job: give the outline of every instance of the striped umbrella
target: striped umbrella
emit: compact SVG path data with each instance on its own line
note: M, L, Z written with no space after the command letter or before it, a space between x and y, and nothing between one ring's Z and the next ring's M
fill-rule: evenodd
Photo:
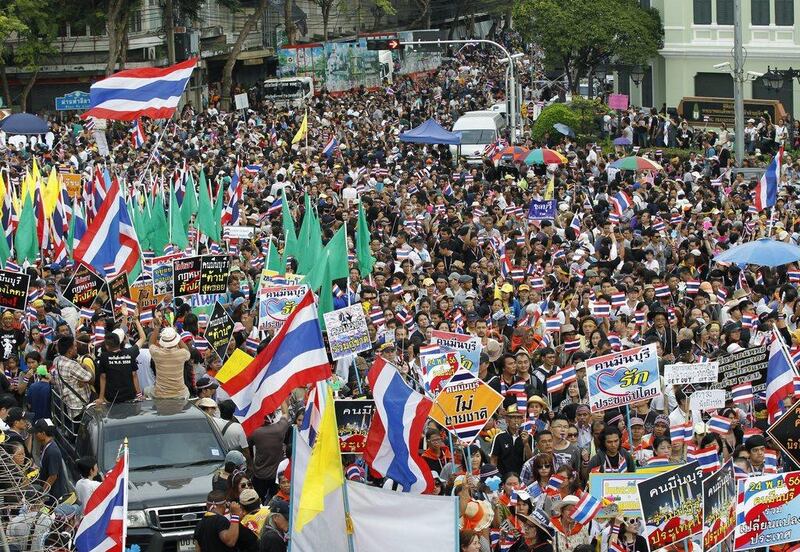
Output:
M617 160L611 163L611 167L623 170L651 170L658 171L663 170L663 167L659 164L647 158L639 156L629 156Z
M509 161L516 163L522 163L530 151L526 148L517 146L508 146L496 152L492 157L492 161L496 162L500 160Z
M528 165L539 164L565 164L568 162L567 158L560 153L554 150L546 148L538 148L530 151L524 162Z

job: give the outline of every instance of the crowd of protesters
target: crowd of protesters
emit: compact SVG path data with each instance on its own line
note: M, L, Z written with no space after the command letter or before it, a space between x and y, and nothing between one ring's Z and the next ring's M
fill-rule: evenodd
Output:
M349 299L382 316L368 319L372 348L350 365L335 365L340 397L370 396L365 376L377 354L393 362L412 386L420 390L420 348L429 344L432 328L477 335L483 346L477 375L505 397L503 404L472 446L462 447L432 421L419 448L436 479L435 493L460 496L461 551L489 550L498 534L504 550L579 551L620 542L629 551L647 550L640 520L616 517L581 525L569 517L592 472L633 472L658 457L682 464L691 445L670 440L670 427L691 422L697 448L716 444L722 461L732 458L745 475L765 472L765 449L779 449L765 437L766 413L763 395L747 406L730 403L717 413L733 421L727 435L714 434L691 409L684 389L663 385L661 396L620 409L591 412L585 375L587 359L622 349L655 343L661 365L715 358L765 343L775 327L790 347L800 346L800 306L792 264L775 269L714 263L714 255L734 245L768 235L788 243L800 243L798 183L800 167L789 153L784 155L777 204L771 211L753 211L753 181L733 168L731 131L694 128L665 110L630 110L598 122L598 135L629 136L638 153L662 164L663 171L619 171L609 164L630 151L549 133L549 144L567 158L565 165L529 166L489 158L471 167L445 147L401 143L399 134L432 117L447 129L465 111L482 109L502 100L504 69L489 52L467 46L425 78L397 78L391 87L332 96L323 92L308 101L308 137L291 144L306 110L254 102L246 113L223 111L216 102L198 110L188 104L174 121L143 123L149 138L143 148L132 145L127 128L115 124L107 133L111 154L103 159L90 131L53 122L51 136L32 147L3 138L3 175L9 186L17 185L35 156L43 170L58 165L88 176L99 163L118 176L131 198L158 179L185 170L205 173L213 187L227 183L238 162L256 169L240 174L245 189L239 224L257 227L253 240L240 241L233 257L226 304L236 324L232 348L244 348L259 313L255 292L264 262L261 245L270 234L282 243L280 214L268 209L283 197L298 226L306 193L321 222L324 242L364 206L376 263L371 274L362 274L354 262L349 278L336 283ZM37 297L28 313L4 311L0 320L0 342L4 373L0 378L0 420L9 454L21 465L39 464L38 481L56 497L68 490L53 437L49 398L55 387L74 418L93 403L152 398L191 398L219 423L229 450L208 497L209 513L194 535L202 550L286 550L288 524L290 429L301 422L304 394L302 389L248 439L233 415L235 408L214 379L221 362L210 349L201 352L180 338L183 331L198 333L198 320L187 303L164 301L144 326L135 311L106 323L105 341L95 344L92 327L103 315L83 319L61 294L72 273L63 265L45 262L27 268ZM767 119L748 121L746 166L765 166L778 143L790 150L799 133ZM527 220L528 204L553 197L557 211L551 220ZM567 366L575 366L577 379L558 392L548 392L547 378ZM81 502L88 496L98 475L93 459L82 459L85 478L76 487ZM348 477L391 487L391 481L372 480L358 458L348 458ZM520 71L526 99L542 98L529 69ZM608 316L595 316L591 306L601 300L614 305ZM621 191L632 201L621 213L615 213L615 198ZM686 147L685 156L669 158L661 153L668 147ZM340 147L329 157L321 151L334 135ZM517 145L537 148L526 127ZM540 61L532 55L517 62L526 69ZM777 470L793 469L790 459L780 456ZM558 488L547 489L553 475L564 476ZM546 328L545 318L558 318L558 329ZM522 270L509 275L502 264Z

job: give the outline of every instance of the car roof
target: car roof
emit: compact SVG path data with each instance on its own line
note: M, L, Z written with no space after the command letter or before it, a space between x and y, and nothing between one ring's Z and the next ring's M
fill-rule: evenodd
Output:
M135 402L119 403L110 405L94 406L87 409L86 413L106 425L126 425L134 421L153 421L167 417L173 420L205 420L206 414L196 407L193 401L180 399L160 399Z

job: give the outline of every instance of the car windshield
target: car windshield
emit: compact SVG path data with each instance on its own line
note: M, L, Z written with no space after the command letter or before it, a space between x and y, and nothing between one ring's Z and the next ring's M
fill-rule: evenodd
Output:
M490 129L471 129L469 130L461 130L462 135L461 142L463 144L489 144L495 141L495 131Z
M131 470L148 468L169 467L184 464L217 463L223 462L225 453L208 423L204 421L195 419L172 420L164 419L145 423L138 423L107 427L103 449L103 471L110 470L114 464L123 439L127 437L130 451L129 460Z

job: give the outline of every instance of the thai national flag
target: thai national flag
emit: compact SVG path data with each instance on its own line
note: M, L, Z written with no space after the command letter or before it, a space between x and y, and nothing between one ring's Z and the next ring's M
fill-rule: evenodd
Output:
M501 276L506 279L510 277L512 269L511 263L507 255L504 254L500 259L500 268Z
M132 127L130 131L131 135L131 141L134 148L137 149L141 148L144 144L146 140L142 126L140 120L137 118L134 122Z
M788 278L790 283L800 283L800 270L788 270L787 273Z
M572 339L574 340L564 341L564 352L570 353L578 351L580 348L580 339Z
M562 370L558 371L556 375L559 376L564 386L568 385L573 382L577 381L577 376L575 368L573 365L567 365Z
M21 267L12 261L13 260L8 259L5 264L5 270L16 272L21 272Z
M80 318L84 318L88 320L92 319L95 313L94 309L88 308L81 308L79 313L80 317Z
M401 295L403 291L403 289L402 285L398 282L390 287L390 290L392 294L397 295Z
M579 215L575 214L572 219L571 223L570 224L570 228L572 228L578 235L581 231L581 220Z
M765 456L763 473L765 474L778 472L778 456L776 451L770 449L766 449L764 454Z
M689 443L692 442L694 433L693 426L691 422L670 427L670 437L672 441L681 441L685 443Z
M318 317L312 293L308 291L293 310L271 342L240 372L221 385L237 406L236 415L248 436L263 424L264 416L275 411L294 389L329 377L331 372L326 350L320 330Z
M800 397L800 377L796 376L793 378L794 394L794 398L796 398Z
M339 146L339 142L336 136L332 136L327 142L324 147L322 151L323 155L324 155L329 159L334 155Z
M541 290L545 288L545 280L540 277L534 277L529 279L531 289L535 291Z
M511 278L514 282L520 282L524 281L525 276L525 272L522 268L516 267L512 269L510 274Z
M631 206L632 202L630 198L624 191L619 191L614 197L612 201L614 202L617 208L618 213L621 214Z
M672 224L679 224L684 221L683 220L683 216L679 213L674 211L671 215L670 222Z
M758 212L775 205L777 198L782 166L782 158L785 150L782 145L777 154L773 159L762 177L756 186L755 191L754 205Z
M577 504L575 506L573 511L570 515L574 521L582 525L586 525L598 514L602 507L601 501L594 497L589 492L584 492Z
M610 317L610 306L607 302L603 301L598 301L592 304L592 315L596 317Z
M762 431L756 428L747 428L743 430L743 442L745 442L751 437L759 435L762 435Z
M545 490L548 495L554 495L559 494L561 487L566 479L565 477L557 474L555 474L550 477Z
M726 434L730 430L731 424L731 420L723 416L715 415L710 418L708 423L708 427L709 431L720 434Z
M656 217L653 223L652 228L654 231L659 232L663 231L666 229L666 225L664 221L660 217Z
M555 332L559 331L561 326L560 320L556 317L545 317L545 330Z
M686 289L685 287L686 294L690 295L694 295L698 293L700 286L700 280L688 280L686 283Z
M659 284L654 286L655 288L655 296L658 298L668 298L671 296L670 287L666 284Z
M151 309L147 309L140 313L139 318L140 322L143 324L151 323L153 319L153 313Z
M116 120L133 120L144 115L153 119L165 119L173 116L198 59L193 58L166 68L146 68L125 70L114 74L91 85L90 90L91 108L80 117L84 119L91 117Z
M427 418L433 403L426 397L410 388L395 367L379 355L374 362L367 377L375 402L375 410L364 450L364 459L375 474L389 478L402 487L404 492L424 493L434 488L430 469L418 452Z
M202 354L206 352L210 347L210 345L206 338L202 336L195 336L193 344L195 349Z
M794 396L794 384L793 379L796 374L782 346L782 339L779 333L773 329L773 337L768 360L766 398L770 424L775 423L785 410L784 399Z
M559 391L563 389L565 385L561 377L561 373L557 373L548 377L546 381L547 391L549 393L554 393Z
M102 551L121 552L125 550L125 539L127 528L128 486L128 448L124 444L122 452L113 468L105 476L102 482L92 493L84 506L84 513L75 535L75 548L80 552L98 552Z
M636 311L635 312L635 321L636 325L641 326L642 326L646 324L646 315L647 315L646 311L642 310L638 310Z
M703 472L708 473L716 471L720 466L718 451L716 444L713 444L709 446L695 451L692 459L698 462Z
M654 456L648 460L647 465L649 467L656 467L665 466L670 464L670 460L668 457L658 456Z
M621 293L616 293L611 296L611 306L614 308L618 308L624 306L626 301L626 297L625 293L619 292Z
M726 289L722 287L719 287L716 292L717 299L721 302L725 302L727 297L728 293Z
M621 349L622 345L621 339L618 334L614 333L609 333L607 336L610 345L612 349L617 350Z
M454 193L451 183L447 181L442 188L442 191L445 197L451 197L455 194Z
M754 397L753 392L752 383L748 382L749 383L740 384L732 387L731 391L731 395L732 401L736 404L746 403L752 401Z
M267 211L268 216L272 216L281 212L283 203L283 195L273 202L270 206Z
M370 311L369 315L370 319L375 326L381 326L385 324L385 317L383 311L380 307L373 307Z
M108 264L113 264L117 273L130 273L138 262L141 255L139 242L133 225L130 219L126 203L121 193L119 183L115 178L97 214L90 224L78 247L74 251L73 255L76 262L83 262L94 267L99 270Z

